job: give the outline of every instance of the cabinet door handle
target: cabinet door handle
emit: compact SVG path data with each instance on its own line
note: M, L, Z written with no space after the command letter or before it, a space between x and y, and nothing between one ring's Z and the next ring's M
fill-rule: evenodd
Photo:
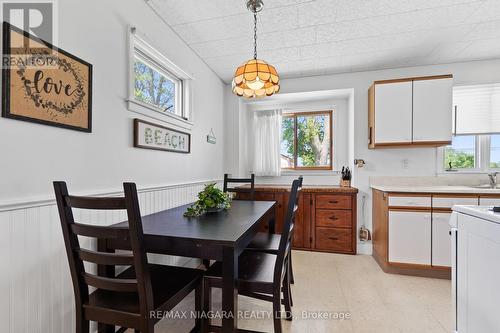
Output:
M334 217L336 216L332 216L328 219L334 220L338 220L340 218Z
M338 240L338 237L329 237L330 240L334 240L334 241Z
M337 204L339 202L337 201L331 201L333 200L329 201L329 203L333 204Z

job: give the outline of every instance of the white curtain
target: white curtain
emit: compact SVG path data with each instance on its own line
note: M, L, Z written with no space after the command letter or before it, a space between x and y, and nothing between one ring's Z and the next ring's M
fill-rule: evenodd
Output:
M262 111L254 111L254 131L253 135L254 139L254 159L253 172L258 176L280 176L281 172L280 157L280 137L282 113L281 109L276 110Z

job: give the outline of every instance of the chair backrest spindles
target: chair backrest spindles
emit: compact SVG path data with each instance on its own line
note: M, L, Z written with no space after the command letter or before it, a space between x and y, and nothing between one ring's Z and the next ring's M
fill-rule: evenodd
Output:
M140 304L141 314L147 314L149 310L153 308L153 297L150 277L146 254L143 244L143 236L142 223L136 187L134 183L124 183L124 197L85 197L69 195L65 182L54 182L54 188L63 234L74 290L76 306L80 307L89 299L89 287L118 292L137 293ZM127 210L129 228L121 228L92 225L75 222L72 208L98 210ZM81 248L78 236L117 241L130 244L133 253L110 253ZM135 273L135 278L119 278L112 276L99 276L85 271L84 262L108 266L133 266Z
M223 191L237 194L240 193L249 193L249 199L254 201L255 197L255 175L251 174L250 178L231 178L228 174L224 174L224 180ZM241 186L247 184L250 188ZM231 186L231 184L235 184L237 186ZM238 187L239 184L241 187Z
M153 296L150 273L148 267L147 258L147 254L144 247L142 223L136 186L134 183L124 183L124 190L127 209L127 213L129 217L129 224L131 245L134 256L136 275L139 287L139 293L141 313L148 313L149 310L153 308Z
M67 205L65 197L66 198L68 195L67 187L65 182L54 182L54 187L56 200L59 212L65 246L70 268L70 271L72 279L76 305L78 306L88 301L89 293L88 285L82 280L81 274L85 271L83 261L77 257L76 251L80 249L79 241L77 234L73 232L72 227L74 223L74 219L71 207Z
M284 271L284 265L288 257L292 244L293 235L295 223L295 219L298 209L298 200L299 196L302 186L302 177L293 181L289 198L285 220L281 236L276 263L275 270L275 279L280 279Z

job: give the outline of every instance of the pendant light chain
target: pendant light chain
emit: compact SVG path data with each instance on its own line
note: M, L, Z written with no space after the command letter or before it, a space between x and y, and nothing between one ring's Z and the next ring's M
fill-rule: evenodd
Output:
M257 27L258 19L257 14L263 9L264 5L263 0L246 0L247 8L254 16L254 55L253 59L247 61L236 69L232 82L232 91L235 95L247 98L261 98L266 96L270 96L280 91L280 79L275 67L267 63L263 60L258 59L257 48Z
M257 14L258 13L254 12L254 59L257 59Z

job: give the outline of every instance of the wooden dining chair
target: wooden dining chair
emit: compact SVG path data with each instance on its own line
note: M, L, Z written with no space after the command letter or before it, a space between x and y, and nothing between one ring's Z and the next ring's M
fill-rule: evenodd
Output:
M135 332L150 333L154 332L154 325L162 316L152 316L153 313L164 313L172 309L195 289L196 310L200 311L202 302L202 281L203 271L179 267L149 264L143 242L143 232L136 187L134 183L123 183L125 197L85 197L69 195L65 182L54 182L54 188L73 285L76 307L76 333L88 333L90 320L102 324L121 327L117 332L124 332L128 328L135 329ZM114 228L85 224L74 221L73 208L99 210L127 210L129 228ZM119 240L130 244L133 253L114 253L100 252L80 247L79 236L101 239ZM103 265L114 271L116 266L128 266L124 271L113 277L98 276L85 269L84 262ZM196 326L199 327L200 321L196 320ZM90 292L91 287L96 289Z
M281 235L277 234L267 233L263 232L259 232L254 238L247 248L247 250L254 251L264 252L266 253L277 254L279 250L279 246L281 238ZM292 256L291 249L290 247L289 262L289 268L290 284L294 284L294 278L292 262ZM299 176L298 180L299 184L299 191L301 190L303 182L303 176ZM293 299L290 292L290 302L293 307ZM299 205L299 196L297 195L296 199L296 204Z
M289 262L291 245L294 230L295 218L298 209L297 200L299 193L299 180L293 180L285 222L280 241L278 253L274 254L254 251L244 251L239 257L237 286L239 294L245 296L271 302L273 303L273 313L274 333L282 333L281 318L281 307L282 301L281 295L282 291L286 313L285 319L292 320L290 301L289 303L290 290L288 262ZM222 263L216 262L205 272L204 283L203 307L206 314L211 312L211 288L222 288ZM205 333L215 331L219 331L217 327L211 325L209 318L202 318L202 332ZM244 332L250 333L255 331L244 330Z
M228 174L224 174L224 179L223 190L224 192L235 193L240 197L236 197L235 200L241 199L248 200L255 200L255 175L252 173L249 178L230 178ZM250 187L241 187L244 185L248 185Z

